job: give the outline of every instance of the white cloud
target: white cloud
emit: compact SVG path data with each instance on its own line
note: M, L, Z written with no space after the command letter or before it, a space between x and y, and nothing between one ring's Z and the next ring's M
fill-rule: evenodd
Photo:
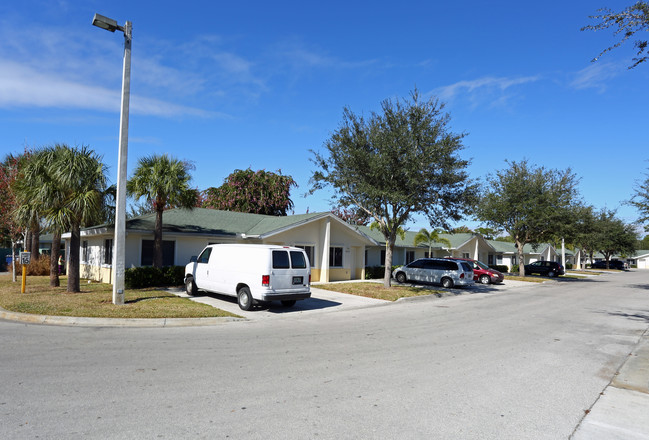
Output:
M100 86L84 84L80 82L66 78L60 74L39 71L27 65L10 61L0 60L0 107L34 107L69 108L115 112L120 111L121 89L112 90ZM131 113L165 117L191 116L208 117L223 117L224 115L190 107L174 104L156 99L133 95L131 99Z
M570 82L570 86L576 89L596 88L600 91L604 91L609 80L618 76L623 69L619 64L611 63L605 63L597 62L591 64L587 67L579 71L574 75L574 79Z
M461 81L447 86L440 87L429 92L429 95L434 95L438 97L443 101L449 101L460 96L467 96L472 99L478 99L481 97L498 95L497 99L502 99L504 93L509 89L515 86L538 81L541 76L537 76L519 77L512 78L504 77L487 77L470 80Z

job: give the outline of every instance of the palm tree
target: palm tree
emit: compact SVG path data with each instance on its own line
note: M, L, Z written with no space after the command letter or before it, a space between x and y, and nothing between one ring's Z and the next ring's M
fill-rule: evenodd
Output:
M105 167L94 151L85 146L72 148L64 144L57 144L52 147L46 147L36 152L25 168L22 181L17 187L24 210L37 209L50 230L54 233L54 240L51 259L55 262L50 265L51 284L54 276L52 272L55 271L58 279L58 269L55 264L58 257L57 235L59 241L61 231L69 230L71 234L69 253L67 292L80 292L80 230L82 226L88 226L100 220L104 210L104 197L106 185Z
M162 241L163 213L165 209L172 207L191 209L197 204L198 192L189 186L191 178L189 171L192 167L190 163L173 158L164 153L163 155L153 155L140 158L138 165L132 177L127 183L127 193L137 200L144 196L148 204L154 207L156 214L154 237L153 266L161 268L163 264Z
M428 255L429 258L432 257L432 248L433 244L438 243L445 244L449 249L452 245L448 239L438 236L441 230L435 229L430 232L425 228L423 228L414 236L414 246L418 246L421 244L427 244L429 248Z

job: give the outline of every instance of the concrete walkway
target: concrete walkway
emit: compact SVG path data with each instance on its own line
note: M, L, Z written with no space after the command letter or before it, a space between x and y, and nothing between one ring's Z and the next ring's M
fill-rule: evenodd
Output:
M643 336L640 342L634 350L584 418L571 438L575 440L620 440L649 439L649 330Z

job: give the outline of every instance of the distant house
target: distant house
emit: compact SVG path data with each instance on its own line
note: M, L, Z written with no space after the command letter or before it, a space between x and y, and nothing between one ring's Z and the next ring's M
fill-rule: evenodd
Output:
M192 210L174 209L165 211L163 218L163 265L184 265L208 244L223 243L254 243L288 245L304 248L309 256L312 268L312 281L328 282L342 280L365 279L365 267L382 266L385 260L385 241L382 234L367 227L350 225L330 212L283 216L273 216L196 208ZM517 251L512 243L487 240L479 234L441 234L451 242L451 247L438 243L432 250L432 257L452 256L478 259L488 264L511 266L517 264ZM113 279L112 261L114 225L106 224L83 229L81 233L81 277L108 283ZM153 233L155 222L155 213L126 220L126 268L153 265ZM398 239L394 249L393 264L400 265L428 255L428 245L413 246L415 232L407 231L404 240ZM525 246L525 264L541 259L559 261L561 257L551 245L541 245L537 251ZM62 236L68 250L70 233Z

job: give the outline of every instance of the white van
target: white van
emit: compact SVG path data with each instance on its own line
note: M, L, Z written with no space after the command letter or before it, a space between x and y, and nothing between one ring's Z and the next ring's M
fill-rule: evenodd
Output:
M244 244L220 244L216 245L208 245L195 260L185 266L185 282L186 290L189 295L195 295L198 289L237 297L239 307L243 310L250 310L256 300L261 302L279 300L284 306L291 307L299 300L311 297L310 286L311 276L310 263L303 249L288 246Z

